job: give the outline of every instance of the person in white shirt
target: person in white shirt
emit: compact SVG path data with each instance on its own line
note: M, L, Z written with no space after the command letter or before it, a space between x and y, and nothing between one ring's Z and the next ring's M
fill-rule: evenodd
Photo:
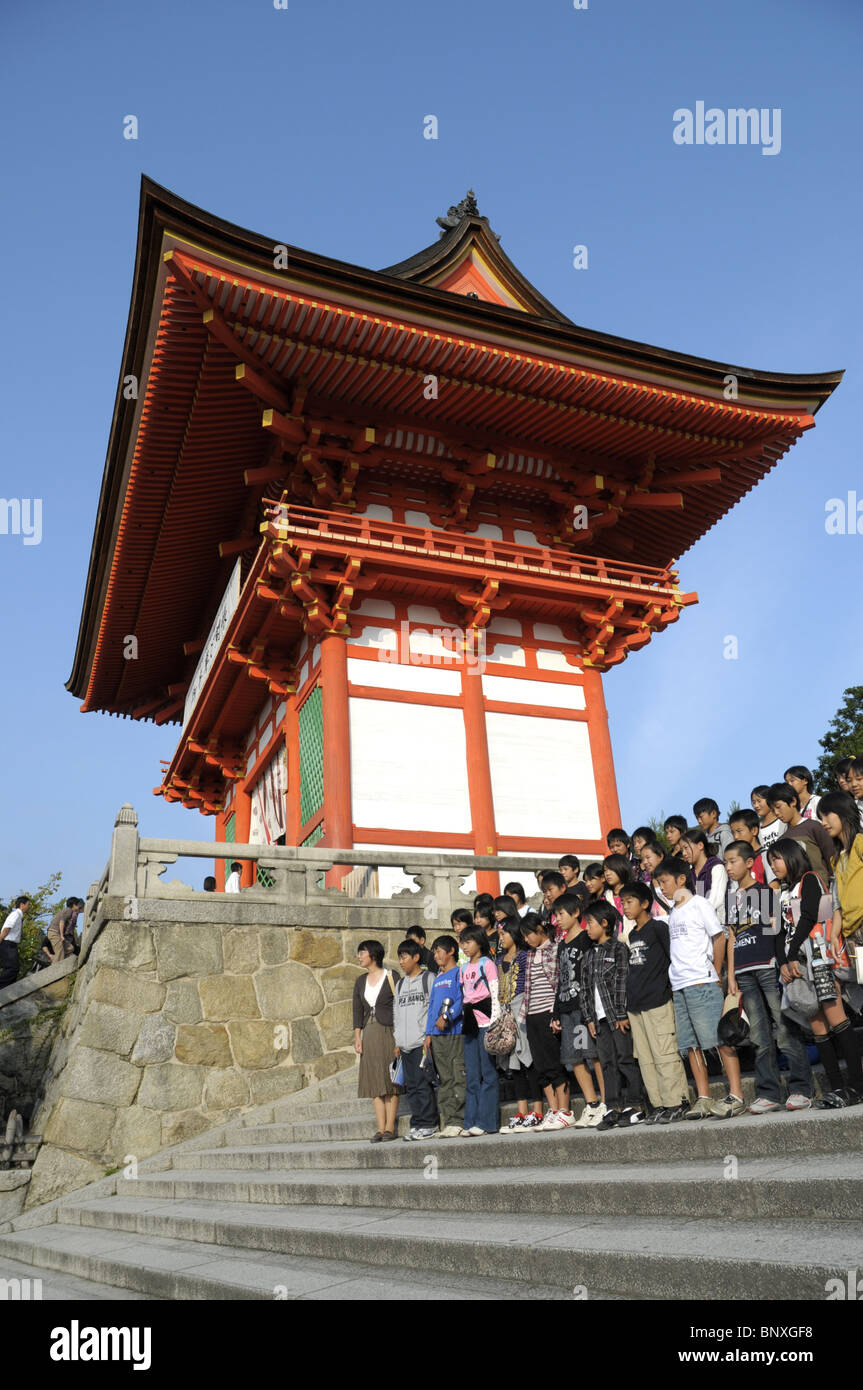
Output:
M687 1052L699 1097L685 1118L691 1119L732 1117L744 1113L740 1067L735 1049L718 1043L718 1025L723 1012L723 997L719 976L725 953L726 942L723 927L708 900L689 892L687 864L674 856L662 861L653 879L665 897L675 903L668 920L670 959L669 973L679 1052ZM730 1093L722 1100L715 1102L711 1100L704 1049L718 1046Z
M29 909L31 900L27 895L17 897L14 908L9 912L0 931L0 989L16 981L18 976L19 964L18 954L25 914Z
M820 797L813 792L814 782L814 777L810 769L802 765L793 765L787 769L783 775L785 782L794 788L798 795L798 802L800 814L803 819L816 819Z
M504 891L504 895L512 898L516 905L519 917L522 918L527 914L530 909L525 897L523 885L519 882L513 881L505 885Z
M241 887L241 865L237 860L231 863L231 872L226 881L225 888L225 893L240 893Z

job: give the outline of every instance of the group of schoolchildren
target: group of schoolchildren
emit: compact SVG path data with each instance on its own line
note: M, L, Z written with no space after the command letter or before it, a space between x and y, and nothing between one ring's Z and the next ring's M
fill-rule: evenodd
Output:
M423 928L412 928L397 950L403 976L394 987L394 1047L402 1062L411 1122L408 1140L586 1128L602 1131L689 1120L733 1118L746 1112L738 1051L745 1041L754 1051L754 1113L843 1107L863 1101L861 1048L849 1017L863 1006L855 959L859 947L863 967L863 757L836 765L836 790L818 798L810 769L795 764L780 782L753 788L750 808L736 810L722 823L717 802L706 797L693 805L694 826L675 814L665 820L661 839L651 827L607 833L608 856L583 866L575 855L563 855L556 869L537 869L541 907L531 910L522 883L509 882L500 897L478 894L472 913L463 908L452 913L451 932L438 936L427 950ZM728 1090L722 1099L712 1099L706 1053L717 1050ZM499 1130L501 1084L516 1103L515 1115ZM818 1100L810 1058L811 1039L824 1072ZM786 1062L787 1096L783 1098L779 1053ZM576 1087L585 1102L577 1118L572 1103Z

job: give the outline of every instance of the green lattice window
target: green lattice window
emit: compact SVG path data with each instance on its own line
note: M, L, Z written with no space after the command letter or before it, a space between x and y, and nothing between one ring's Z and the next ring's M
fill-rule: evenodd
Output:
M224 837L226 843L235 843L235 813L231 813L225 824Z
M300 824L305 824L322 808L324 795L323 776L323 739L322 694L320 687L315 687L299 711L300 797Z
M256 881L259 886L268 889L274 886L275 880L270 871L259 865L256 872Z
M311 847L318 843L323 838L324 832L324 824L323 820L310 834L302 843L301 847Z

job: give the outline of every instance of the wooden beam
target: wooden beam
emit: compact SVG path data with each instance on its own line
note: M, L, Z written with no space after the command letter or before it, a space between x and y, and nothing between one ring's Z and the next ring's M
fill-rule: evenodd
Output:
M288 416L276 409L266 409L262 415L262 428L293 444L297 445L306 443L307 434L304 421L300 418Z
M188 642L184 642L183 647L184 654L188 656L197 654L202 651L205 644L205 639L199 638Z
M265 405L290 415L291 407L291 400L286 394L268 381L256 370L244 362L236 364L235 371L235 379Z
M251 535L219 543L218 549L221 557L226 557L244 552L250 549L257 547L260 542L259 536Z

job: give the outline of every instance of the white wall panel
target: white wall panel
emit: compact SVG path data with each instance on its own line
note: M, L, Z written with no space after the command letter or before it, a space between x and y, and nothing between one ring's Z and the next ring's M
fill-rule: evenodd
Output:
M584 710L586 706L584 688L579 685L496 676L483 675L483 689L486 699L494 702L531 705L570 710Z
M470 821L464 721L461 710L351 697L350 703L351 761L353 820L359 826L469 834Z
M601 835L587 723L515 714L487 713L486 717L496 828L500 836L570 839L597 839Z
M458 671L450 671L418 665L404 665L386 661L369 661L349 657L347 663L349 682L355 685L379 688L421 692L452 696L459 696L461 692L461 679Z

